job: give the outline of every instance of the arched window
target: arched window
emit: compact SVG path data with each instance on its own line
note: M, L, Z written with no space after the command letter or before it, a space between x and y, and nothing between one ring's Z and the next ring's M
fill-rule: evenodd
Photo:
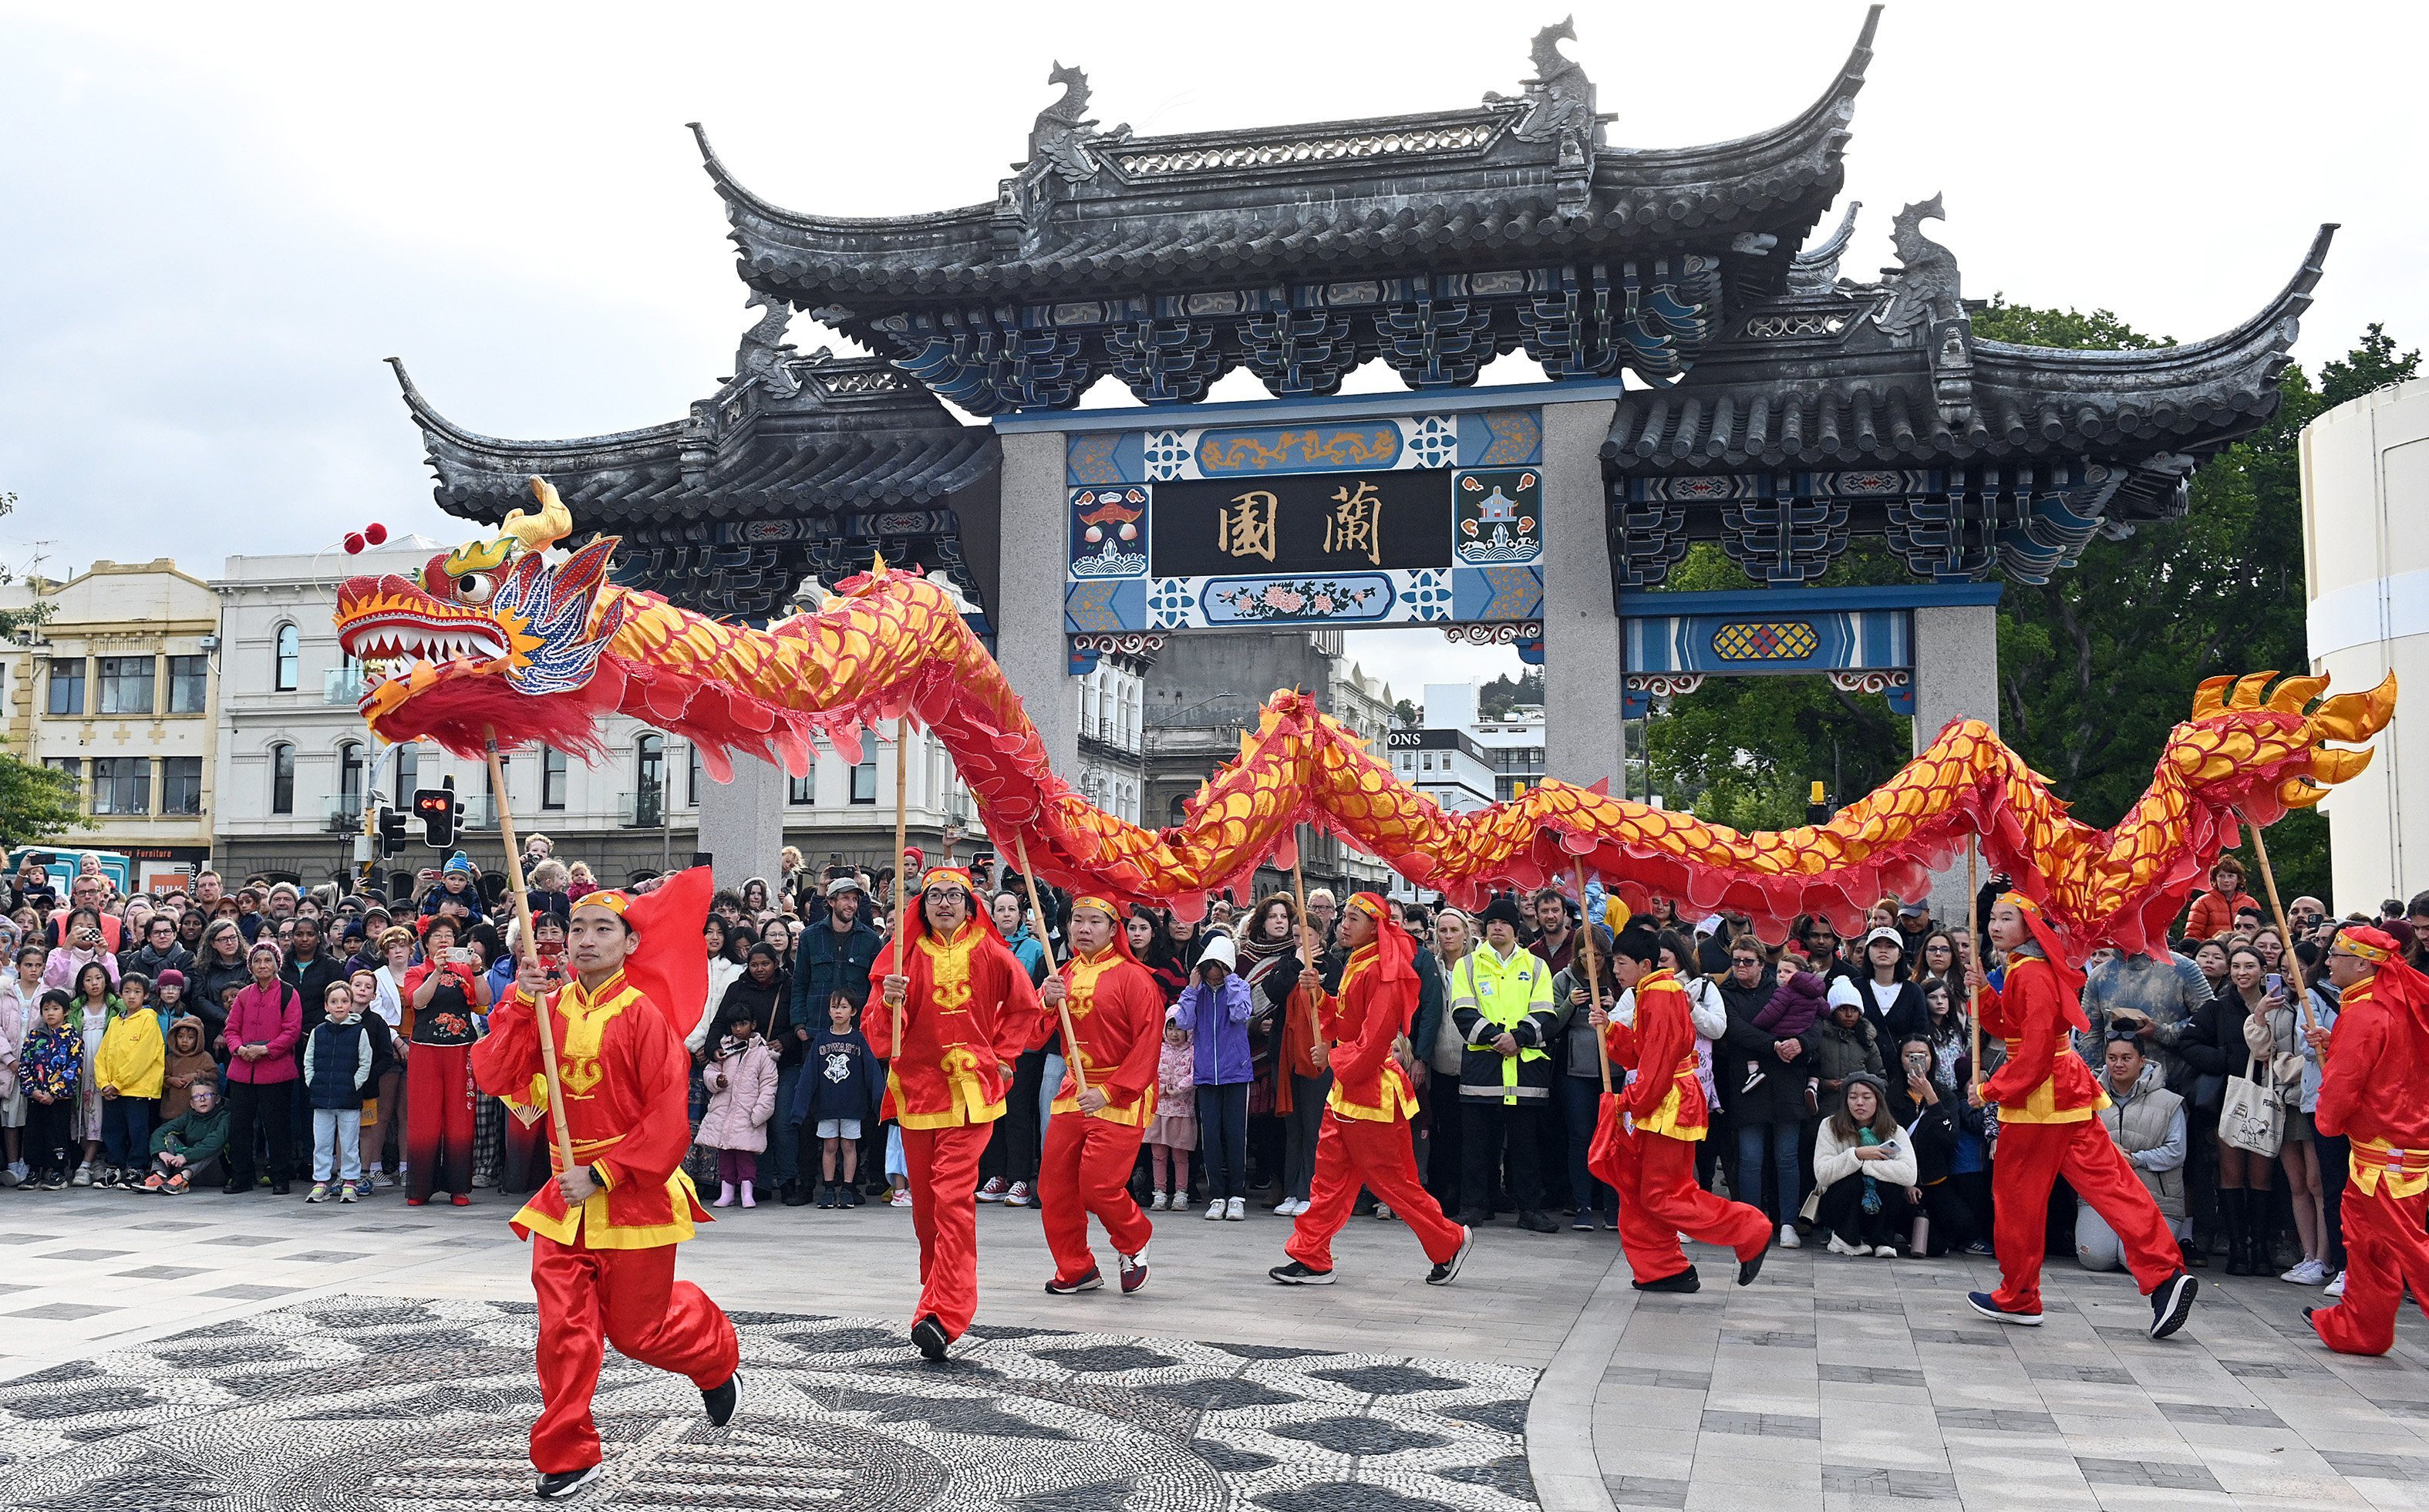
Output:
M281 624L275 632L274 691L293 691L298 688L300 676L300 631L296 625L290 622Z
M636 787L633 822L636 827L654 827L663 823L665 775L664 736L653 732L639 736L636 744Z
M270 748L271 772L271 812L275 814L291 814L294 811L295 758L293 746L279 742Z
M338 752L339 773L339 798L341 812L357 815L363 807L365 768L363 748L357 742L340 742Z

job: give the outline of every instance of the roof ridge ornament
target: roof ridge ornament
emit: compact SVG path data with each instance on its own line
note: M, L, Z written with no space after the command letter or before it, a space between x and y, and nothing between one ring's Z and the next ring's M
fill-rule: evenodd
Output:
M1874 318L1896 346L1923 345L1932 375L1937 407L1943 423L1960 430L1973 419L1974 334L1962 298L1958 266L1952 251L1921 233L1924 220L1945 220L1942 195L1936 193L1928 201L1908 204L1892 220L1892 244L1901 264L1883 271L1892 297Z
M788 368L796 349L782 339L786 333L792 313L788 300L753 289L745 302L746 308L764 307L767 312L743 333L735 359L735 375L729 382L737 386L756 378L777 396L789 397L799 392L801 381Z
M1492 107L1525 107L1525 113L1511 132L1517 140L1557 143L1555 176L1560 212L1578 216L1591 206L1593 171L1597 152L1606 142L1602 124L1614 117L1595 113L1596 90L1578 62L1560 52L1559 42L1577 38L1573 15L1541 29L1532 40L1530 53L1537 77L1522 82L1522 94L1513 97L1488 90L1482 102Z
M1064 87L1065 94L1038 112L1030 134L1027 157L1014 177L1003 182L1003 202L1020 222L1019 251L1026 256L1042 248L1048 234L1057 180L1075 185L1092 179L1103 165L1092 147L1116 144L1130 139L1132 132L1128 123L1099 132L1096 121L1085 117L1092 93L1083 69L1060 64L1055 61L1047 82Z
M1826 240L1793 254L1786 286L1790 293L1826 294L1831 292L1838 282L1840 262L1852 240L1862 201L1851 200L1837 228Z

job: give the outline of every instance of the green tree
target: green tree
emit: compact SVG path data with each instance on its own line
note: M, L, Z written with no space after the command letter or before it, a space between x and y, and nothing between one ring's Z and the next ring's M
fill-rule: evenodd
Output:
M1481 685L1479 692L1479 717L1487 720L1497 720L1507 717L1514 706L1521 704L1541 704L1544 698L1543 671L1539 668L1529 668L1517 676L1501 675Z
M21 631L34 627L50 617L54 606L49 601L39 597L40 583L36 580L37 597L30 606L17 609L0 608L0 639L15 639ZM12 512L18 501L13 493L0 492L0 518ZM6 563L0 563L0 586L15 581L15 573Z
M50 840L74 830L94 828L93 822L82 814L79 794L74 781L64 772L25 762L13 755L0 751L0 851Z

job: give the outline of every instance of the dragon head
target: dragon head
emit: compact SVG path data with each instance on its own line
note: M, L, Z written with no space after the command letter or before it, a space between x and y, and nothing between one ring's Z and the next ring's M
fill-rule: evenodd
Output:
M2161 754L2161 771L2174 773L2189 793L2215 805L2240 811L2250 821L2266 825L2286 810L2311 806L2326 796L2328 789L2359 774L2371 761L2371 748L2338 749L2322 744L2330 739L2360 747L2387 728L2395 709L2397 683L2391 673L2371 691L2322 698L2329 678L2294 675L2269 688L2274 670L2208 679L2199 685L2189 718L2173 728Z
M620 599L598 607L618 537L600 537L551 566L545 550L571 532L571 518L552 486L535 477L532 489L542 507L535 516L513 511L498 535L435 555L415 575L355 576L340 585L334 617L341 649L363 664L369 676L358 706L372 730L392 740L434 734L452 746L471 738L468 712L489 692L530 698L575 692L589 682L623 616ZM500 701L488 715L498 724L513 723L517 704Z

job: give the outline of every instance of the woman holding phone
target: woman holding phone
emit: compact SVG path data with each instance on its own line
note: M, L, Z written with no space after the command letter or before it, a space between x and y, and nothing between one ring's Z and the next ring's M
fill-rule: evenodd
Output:
M2227 977L2218 996L2201 1007L2178 1037L2177 1049L2198 1073L2221 1078L2246 1074L2247 1063L2257 1059L2256 1075L2269 1075L2272 1058L2255 1056L2245 1027L2257 1015L2265 1028L2289 1005L2283 978L2268 970L2265 958L2254 945L2239 943L2226 952ZM2228 1236L2227 1275L2256 1275L2268 1267L2270 1205L2274 1161L2222 1141L2218 1141L2220 1220Z
M455 925L447 916L432 914L421 919L423 959L406 973L404 995L410 1020L406 1063L406 1123L407 1205L421 1206L438 1190L450 1193L454 1206L470 1206L475 1116L468 1057L479 1032L473 1016L491 1006L490 989L479 967L477 953L459 945Z

